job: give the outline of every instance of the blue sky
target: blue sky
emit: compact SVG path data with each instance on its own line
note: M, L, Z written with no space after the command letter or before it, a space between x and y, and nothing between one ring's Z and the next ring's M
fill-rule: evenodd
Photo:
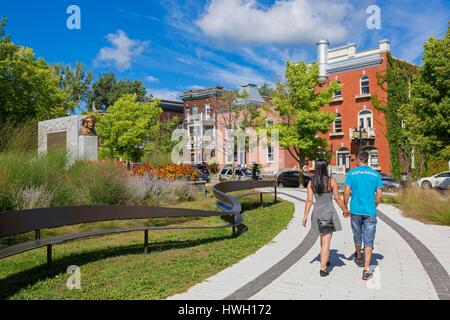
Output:
M73 64L78 61L82 62L97 75L112 71L120 78L141 79L151 93L162 98L175 98L185 90L220 85L230 88L250 82L258 84L265 82L272 83L282 78L285 59L311 61L315 59L315 42L320 38L329 39L332 47L355 41L359 50L377 47L380 39L387 38L391 41L391 48L394 56L417 64L421 63L423 42L430 36L442 37L447 28L447 23L450 18L450 3L445 0L411 1L294 0L286 1L260 0L212 0L208 1L160 0L78 0L2 1L0 16L7 16L9 20L6 31L16 43L33 48L38 56L42 56L47 62ZM377 4L381 9L381 30L371 30L366 27L367 6ZM81 8L81 30L68 30L66 23L68 6L74 4Z

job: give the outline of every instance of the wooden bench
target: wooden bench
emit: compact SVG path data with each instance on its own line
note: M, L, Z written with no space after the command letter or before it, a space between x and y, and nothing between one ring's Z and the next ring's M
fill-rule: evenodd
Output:
M234 236L237 228L243 221L241 205L236 198L227 193L240 190L267 187L275 187L276 194L276 181L239 181L237 182L223 182L214 186L213 191L217 200L217 206L220 211L206 211L190 209L157 207L127 206L81 206L33 209L0 213L0 239L30 232L35 232L34 240L19 243L0 249L0 259L2 259L42 247L47 247L47 265L51 267L53 245L59 244L69 241L103 235L140 231L144 231L144 253L148 253L149 243L149 230L173 230L227 228L231 228ZM128 220L154 218L207 217L212 216L230 217L225 224L210 226L142 226L89 231L77 233L65 234L41 239L41 230L81 224L105 221Z

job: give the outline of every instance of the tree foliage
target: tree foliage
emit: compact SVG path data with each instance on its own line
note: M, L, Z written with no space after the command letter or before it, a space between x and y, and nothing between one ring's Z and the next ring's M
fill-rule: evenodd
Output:
M95 109L98 110L105 111L124 95L129 94L135 94L138 102L145 102L150 100L150 97L148 97L146 88L140 80L133 81L129 80L117 80L114 73L107 73L101 75L93 84L88 97L88 108L91 110Z
M285 82L278 82L276 85L275 94L273 101L276 110L284 121L278 124L280 142L280 146L288 150L293 157L297 160L300 165L300 171L303 162L306 158L313 159L320 157L325 156L324 151L327 146L327 140L318 137L318 133L325 133L329 131L330 125L334 120L335 116L328 112L321 110L321 106L329 104L334 93L339 89L339 85L334 82L328 86L317 89L319 85L318 78L319 72L317 64L308 65L303 62L295 63L290 63L289 60L286 64Z
M399 114L405 123L405 134L409 141L416 151L421 153L425 156L419 164L419 169L424 171L426 164L426 159L438 157L445 161L450 160L450 26L445 36L441 39L430 38L424 46L424 52L423 65L418 68L418 72L412 83L411 94L411 100L400 107Z
M263 96L272 97L274 95L275 91L273 87L268 83L263 83L258 89L261 95Z
M36 58L32 49L18 46L12 42L10 37L4 35L4 28L7 19L3 18L0 22L0 124L9 121L15 123L19 123L31 119L43 120L66 115L73 108L73 104L68 102L67 95L59 86L59 78L54 69L50 66L41 58Z
M380 100L376 94L372 98L372 103L375 109L384 113L387 121L387 139L389 143L390 151L391 172L396 177L400 177L402 173L410 174L411 168L412 146L406 132L402 127L402 118L399 111L402 106L410 102L411 90L411 84L417 71L417 67L407 62L393 58L390 54L388 54L387 67L386 71L377 75L379 87L387 93L387 101Z
M75 106L79 106L83 102L87 102L88 95L93 77L92 71L85 71L85 66L81 63L76 63L75 68L70 67L72 66L66 65L58 64L54 66L56 71L60 78L60 87L68 94L67 101Z
M150 139L155 138L159 128L159 120L162 110L159 106L159 100L154 100L149 103L139 102L137 95L127 94L117 100L116 103L109 108L106 114L100 116L97 126L97 132L101 141L100 156L108 158L123 158L130 161L138 162L142 156L146 145Z

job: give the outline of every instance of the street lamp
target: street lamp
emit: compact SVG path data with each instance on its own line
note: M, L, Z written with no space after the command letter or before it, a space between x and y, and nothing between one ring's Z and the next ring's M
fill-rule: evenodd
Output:
M367 130L364 127L360 126L359 131L357 127L353 132L352 138L358 143L358 153L361 149L361 147L364 143L365 145L369 139Z

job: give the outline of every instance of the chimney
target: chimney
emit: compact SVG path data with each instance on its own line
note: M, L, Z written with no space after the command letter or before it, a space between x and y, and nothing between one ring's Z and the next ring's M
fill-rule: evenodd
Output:
M390 43L388 39L384 39L379 41L379 48L381 52L390 52Z
M320 83L324 83L326 81L327 77L328 54L329 42L326 40L319 40L317 43L317 60L319 68L319 81Z

